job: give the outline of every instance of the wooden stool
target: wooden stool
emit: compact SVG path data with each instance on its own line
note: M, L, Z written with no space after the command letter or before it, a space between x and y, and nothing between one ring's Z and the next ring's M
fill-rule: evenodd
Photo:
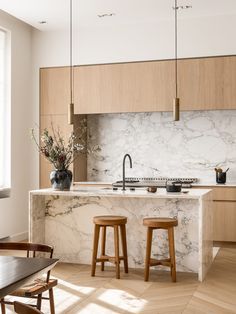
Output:
M125 226L127 222L127 218L123 216L97 216L93 218L94 225L95 223L93 248L92 265L91 276L95 276L96 264L97 262L101 262L101 270L104 271L104 263L108 261L114 263L116 267L116 278L120 280L120 260L124 260L124 265L125 273L128 273L128 266L127 249L126 232L126 228ZM114 236L115 256L109 256L105 254L106 232L107 227L114 227ZM97 259L98 246L100 229L102 226L102 235L101 252L101 256ZM123 256L119 256L119 228L120 226L121 240L122 242Z
M161 218L144 218L143 221L143 225L148 227L147 228L147 237L146 252L145 269L145 273L144 280L147 281L149 280L149 267L152 266L162 265L165 266L169 266L171 270L172 281L176 283L176 266L175 259L174 236L174 227L178 225L178 223L177 219L160 217ZM169 253L170 257L166 259L159 260L151 258L151 252L153 229L167 229L168 231L169 249Z

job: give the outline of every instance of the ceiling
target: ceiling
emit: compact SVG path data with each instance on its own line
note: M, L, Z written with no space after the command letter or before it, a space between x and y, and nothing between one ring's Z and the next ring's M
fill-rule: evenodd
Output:
M73 11L74 21L81 26L87 27L94 26L109 26L132 23L148 23L170 18L174 18L174 12L172 8L174 5L174 0L84 0L73 0ZM0 0L0 9L10 14L40 30L53 30L65 28L69 26L69 0ZM192 5L192 9L178 11L179 17L190 18L202 16L208 16L221 15L236 14L236 0L178 0L178 6ZM114 13L114 15L101 18L97 15L108 14ZM46 21L46 24L40 24L39 21Z

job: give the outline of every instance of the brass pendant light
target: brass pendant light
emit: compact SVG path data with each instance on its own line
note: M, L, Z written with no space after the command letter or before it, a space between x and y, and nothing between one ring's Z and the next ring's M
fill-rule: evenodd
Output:
M177 38L178 40L178 35L177 30L178 32L177 23L177 10L178 12L177 0L175 0L175 8L174 6L175 14L175 97L173 100L173 120L175 121L179 121L180 119L180 101L178 97L178 58L177 54L178 44Z
M72 5L73 5L72 1L74 0L70 0L70 102L68 106L68 124L73 125L74 115L74 89L73 91L74 83L74 77L73 62L72 64L73 58L72 60L73 54L73 36L72 32L73 20L73 10Z

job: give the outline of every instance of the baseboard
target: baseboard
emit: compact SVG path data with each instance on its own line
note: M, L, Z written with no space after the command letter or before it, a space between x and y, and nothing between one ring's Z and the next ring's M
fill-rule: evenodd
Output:
M28 231L24 232L16 234L15 234L7 238L7 241L16 242L24 241L28 241Z

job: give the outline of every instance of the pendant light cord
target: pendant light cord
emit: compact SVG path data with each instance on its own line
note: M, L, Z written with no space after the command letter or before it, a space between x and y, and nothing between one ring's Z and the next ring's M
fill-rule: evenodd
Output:
M72 1L74 0L70 0L70 103L73 104L74 97L74 93L73 89L74 81L73 64L73 34L72 30L73 24L73 5Z
M175 95L177 99L178 93L178 84L177 86L178 78L177 76L178 72L178 61L177 57L178 48L177 43L178 45L178 30L177 15L177 11L178 9L177 4L177 0L175 0L175 9L174 7L175 11Z

